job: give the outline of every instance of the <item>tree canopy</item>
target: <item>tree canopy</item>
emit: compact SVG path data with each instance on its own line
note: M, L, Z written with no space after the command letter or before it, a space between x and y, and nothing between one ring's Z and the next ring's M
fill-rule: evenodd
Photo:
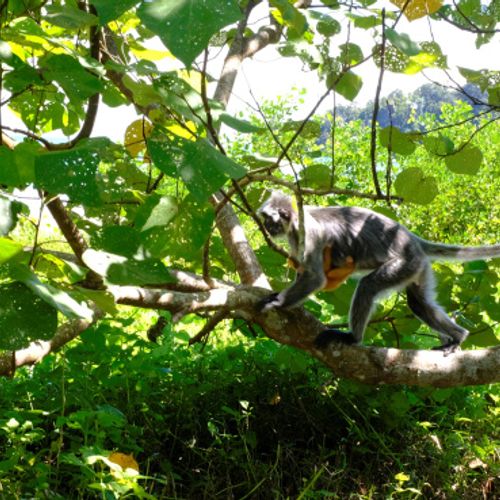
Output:
M500 72L492 69L449 68L445 48L438 45L431 34L444 24L474 34L478 48L495 40L499 18L498 2L423 0L376 2L372 0L339 1L177 0L136 1L8 0L0 3L0 92L2 136L0 150L0 373L12 375L19 366L35 362L108 318L119 318L126 306L159 311L149 335L155 339L167 322L190 324L192 344L203 340L227 320L246 335L263 335L310 352L339 375L366 382L448 386L500 381L500 349L494 327L499 320L498 261L438 266L440 302L473 332L464 350L444 359L441 353L420 350L435 345L435 337L416 320L396 296L381 304L369 329L368 346L315 349L313 341L327 322L344 323L354 283L350 281L334 294L318 294L301 308L258 315L254 304L272 289L283 287L290 280L285 251L271 244L255 212L270 187L284 188L309 204L365 205L401 221L423 237L469 244L497 243L500 235L498 151L500 107ZM297 119L299 96L251 103L247 111L233 115L226 110L242 63L274 45L280 57L297 58L325 89L320 99ZM405 102L397 96L382 102L383 80L391 73L414 74L440 68L457 95L440 109L421 107L416 96ZM378 82L368 120L345 120L335 106L325 115L317 110L332 95L354 102L364 82L357 69L372 64ZM121 142L92 135L96 119L107 120L101 106L132 105L136 112ZM399 28L403 19L429 22L432 27L427 40L413 40ZM23 125L14 125L5 118L7 107ZM357 33L369 34L371 46L359 43Z

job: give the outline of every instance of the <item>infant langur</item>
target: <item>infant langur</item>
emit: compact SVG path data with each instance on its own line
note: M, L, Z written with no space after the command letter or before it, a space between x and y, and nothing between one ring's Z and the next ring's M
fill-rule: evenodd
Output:
M323 347L333 340L348 344L361 343L376 299L389 290L405 289L409 307L417 317L439 333L442 345L436 349L442 349L446 355L454 351L466 338L469 332L454 322L434 300L434 278L430 261L440 259L454 259L466 261L500 256L500 245L476 247L467 247L434 243L421 239L396 222L382 215L367 209L356 207L304 207L304 254L299 256L299 231L298 214L291 198L279 192L273 192L269 199L261 206L258 212L266 228L272 237L287 236L291 253L301 263L294 283L283 291L271 294L260 302L259 309L265 312L275 308L288 308L299 304L315 291L336 288L353 272L361 272L365 275L360 280L353 296L349 315L350 331L346 332L331 329L323 332L317 338L317 345Z

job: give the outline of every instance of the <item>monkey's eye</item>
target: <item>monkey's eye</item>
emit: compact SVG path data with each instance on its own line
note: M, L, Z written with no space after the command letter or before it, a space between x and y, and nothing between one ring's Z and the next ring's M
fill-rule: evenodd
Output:
M287 222L291 220L290 219L291 217L289 212L285 210L279 210L279 214L282 219Z

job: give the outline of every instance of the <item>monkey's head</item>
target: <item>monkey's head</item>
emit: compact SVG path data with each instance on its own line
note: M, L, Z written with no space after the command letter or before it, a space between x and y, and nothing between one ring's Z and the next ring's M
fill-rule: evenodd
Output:
M286 236L297 222L297 213L294 207L292 198L278 191L272 191L271 195L258 210L258 214L262 217L263 223L266 229L272 237Z

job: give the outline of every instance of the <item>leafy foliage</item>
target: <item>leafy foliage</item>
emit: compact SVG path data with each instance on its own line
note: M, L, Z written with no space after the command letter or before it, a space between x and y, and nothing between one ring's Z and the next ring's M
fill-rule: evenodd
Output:
M466 82L458 95L426 85L408 97L399 92L363 107L336 107L325 116L313 113L332 92L354 102L364 82L356 68L367 63L382 78L384 72L413 74L427 68L448 68L447 51L433 40L413 40L399 25L401 17L451 23L475 34L477 47L491 41L499 14L496 2L423 0L395 1L383 11L371 0L360 0L349 6L334 0L311 6L287 0L264 2L201 0L103 1L11 0L0 3L0 92L2 139L0 143L0 351L3 373L13 375L21 353L31 362L31 347L52 350L70 326L91 322L96 308L105 313L68 348L0 382L0 485L5 497L90 498L203 498L438 497L477 498L494 490L499 462L495 423L498 416L498 390L494 387L452 390L369 387L331 379L331 374L303 353L270 341L250 317L237 311L188 309L209 303L206 292L216 279L227 281L219 296L243 294L248 262L277 289L292 279L283 257L268 247L252 219L268 187L303 188L306 203L364 205L399 220L423 237L450 243L481 244L498 242L500 231L498 145L499 72L459 68ZM439 302L472 332L465 348L490 347L499 344L499 263L437 264ZM240 63L272 43L282 57L293 58L316 75L325 93L307 116L301 107L304 92L259 103L236 116L227 105ZM399 294L379 304L365 340L373 345L415 349L434 346L436 336L411 315ZM351 279L337 291L315 295L304 306L324 323L345 324L355 282ZM140 116L130 116L122 142L92 135L94 122L107 117L97 113L101 101L112 108L127 105ZM145 300L158 293L167 312L153 314L117 304L120 292L132 303L156 308ZM215 323L218 338L188 350L186 341ZM356 33L372 37L371 47L358 44ZM219 78L220 53L228 56ZM18 118L12 125L6 107Z

